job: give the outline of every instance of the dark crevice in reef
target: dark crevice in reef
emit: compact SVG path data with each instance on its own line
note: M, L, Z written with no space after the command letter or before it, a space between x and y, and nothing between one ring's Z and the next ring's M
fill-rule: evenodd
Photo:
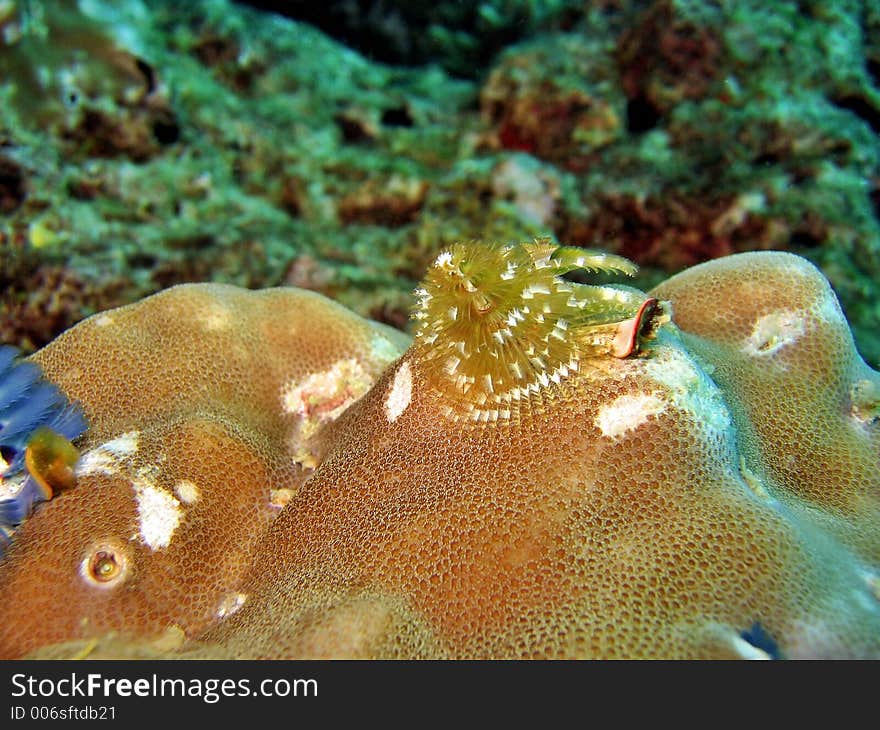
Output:
M873 182L869 195L874 216L880 223L880 178L876 178Z
M854 113L868 124L876 134L880 134L880 110L861 94L844 94L830 99L833 104L838 107Z
M5 215L12 213L21 205L26 196L25 174L20 165L6 157L0 155L0 214Z
M407 127L413 127L414 121L409 110L404 106L384 110L381 117L381 122L384 126Z
M875 86L880 86L880 59L869 58L866 62L866 69L872 79Z
M645 95L638 95L628 101L626 110L627 122L627 128L630 133L637 134L649 131L657 126L662 117L662 111L655 106Z
M789 238L788 247L794 251L807 251L819 249L824 239L819 237L815 234L808 231L799 230L793 232Z
M431 3L382 0L366 3L343 0L324 0L321 4L300 0L239 0L244 4L313 25L345 45L355 49L370 60L399 65L414 66L436 63L453 75L465 78L478 78L499 51L540 28L568 28L581 16L580 12L561 9L557 12L542 13L536 8L531 10L511 4L502 14L492 12L493 3Z
M180 128L172 113L159 114L152 124L152 131L154 139L161 145L170 145L179 141L181 134Z

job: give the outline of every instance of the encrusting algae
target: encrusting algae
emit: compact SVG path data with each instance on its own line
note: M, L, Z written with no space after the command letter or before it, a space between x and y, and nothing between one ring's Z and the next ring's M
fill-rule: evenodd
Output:
M771 658L880 656L880 473L876 397L880 376L861 361L831 288L815 268L796 256L772 252L733 256L693 268L646 294L622 286L586 286L562 278L575 268L630 272L628 261L539 241L516 245L458 244L438 258L417 294L415 340L404 353L400 340L319 297L292 290L248 294L227 286L184 285L77 325L34 357L68 397L81 401L90 421L75 487L43 505L19 528L0 572L0 591L16 598L0 604L0 655L276 658ZM142 393L139 406L124 406L131 391ZM285 489L285 498L272 504L271 490Z

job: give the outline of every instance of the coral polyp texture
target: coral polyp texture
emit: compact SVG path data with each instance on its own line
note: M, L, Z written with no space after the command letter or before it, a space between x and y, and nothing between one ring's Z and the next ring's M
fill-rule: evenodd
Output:
M735 416L738 444L745 472L769 501L778 501L850 546L869 565L880 565L880 378L856 353L850 332L832 289L808 262L794 255L745 253L719 260L711 266L699 265L672 278L655 289L655 296L674 301L676 319L686 346L703 360ZM737 276L735 272L753 272L753 276Z
M89 639L109 633L128 638L159 637L161 647L172 646L235 611L245 597L238 589L260 535L321 458L323 430L368 387L408 341L401 333L358 317L320 295L290 288L251 292L224 284L176 286L137 304L93 316L62 335L33 358L50 380L83 406L90 426L82 440L75 487L42 505L14 532L0 582L17 597L1 608L0 656L17 656L46 644Z
M861 361L833 292L815 267L794 255L772 252L734 256L699 265L645 294L624 287L575 285L559 276L582 265L627 270L626 263L539 242L517 245L459 244L437 259L418 294L415 342L401 355L384 331L313 295L291 308L256 305L261 298L304 295L185 287L86 321L37 353L36 359L69 396L81 399L92 426L76 487L38 508L17 532L0 574L0 633L2 656L142 656L260 658L780 658L880 656L880 428L877 423L880 376ZM532 370L523 387L512 364L531 351L557 378ZM543 315L507 322L529 288ZM516 390L522 395L514 418L493 395ZM143 405L130 405L120 383L134 380ZM271 490L285 488L284 507L273 512ZM189 335L178 343L157 337L168 330ZM247 324L229 319L251 302ZM304 330L283 345L291 321ZM318 424L304 437L304 421Z

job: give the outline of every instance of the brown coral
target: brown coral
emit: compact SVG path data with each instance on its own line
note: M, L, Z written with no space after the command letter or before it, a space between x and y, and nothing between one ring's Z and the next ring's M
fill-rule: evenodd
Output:
M360 224L398 227L417 220L422 210L429 187L426 181L394 176L384 181L370 180L342 198L338 205L338 215L343 224Z
M677 103L686 99L697 99L705 96L718 74L724 42L711 30L680 16L674 5L667 0L660 0L653 3L634 26L622 34L618 42L617 54L623 88L630 101L631 116L633 105L640 110L630 125L636 131L643 131L642 126L652 126L649 120L666 112Z
M790 227L766 218L760 210L764 202L760 195L728 195L706 196L670 191L660 195L639 196L626 193L607 193L598 195L595 201L595 213L586 219L575 219L562 222L560 235L578 245L590 245L599 240L608 248L644 266L655 266L670 274L704 261L742 251L784 245L791 233Z
M579 173L588 167L599 149L619 139L623 133L623 100L611 83L611 67L606 53L576 35L561 35L545 46L537 45L505 54L490 74L479 96L482 117L493 129L490 146L529 153Z
M446 419L418 349L410 350L344 418L334 447L314 477L274 524L259 553L277 558L256 564L249 584L256 595L251 604L205 637L234 656L673 657L876 656L880 651L880 612L873 588L877 571L878 433L844 405L854 381L878 384L878 376L859 360L830 288L814 268L794 256L758 253L707 264L655 292L682 304L685 327L701 311L711 330L747 349L754 328L776 307L799 311L804 336L755 341L751 374L739 383L734 359L716 385L671 328L662 327L642 358L606 361L547 391L552 406L520 422L469 426ZM778 478L772 463L793 450L786 440L800 429L814 434L794 458L812 473L791 469L787 482ZM768 366L775 372L778 406L758 417L772 391L746 385ZM810 483L825 482L827 512L815 513L809 506ZM818 381L817 362L832 376L829 387L800 388L785 398L786 386ZM763 420L777 427L763 430L764 446L749 437ZM357 641L339 632L339 624L358 628ZM770 639L757 643L751 630L757 623ZM279 635L279 616L295 628Z
M130 306L93 316L64 334L34 358L71 398L82 401L90 424L79 466L77 487L40 508L17 532L0 582L17 597L0 610L13 612L0 621L0 656L15 656L44 644L114 633L132 636L191 635L238 609L247 598L238 587L259 536L321 458L322 429L367 389L375 377L401 350L402 334L359 318L323 297L302 290L280 289L252 292L221 285L182 285Z
M777 499L815 520L855 550L869 565L880 565L880 479L878 473L880 442L877 426L879 377L858 356L848 327L832 289L808 262L794 255L745 253L685 271L656 288L655 295L674 301L676 323L684 329L686 346L705 360L735 414L741 449ZM751 272L751 276L735 275L739 272Z
M878 424L880 376L861 361L830 287L817 270L796 256L774 252L734 256L703 264L670 280L651 293L672 303L673 323L659 316L637 354L583 358L560 379L537 380L515 418L459 419L454 408L471 390L438 375L431 349L454 331L442 328L425 333L366 393L319 434L315 473L289 494L289 501L259 541L229 540L236 549L234 580L216 567L216 531L188 543L200 571L193 587L233 590L203 603L214 608L212 626L175 655L249 657L661 657L746 658L880 655ZM157 468L168 480L191 462L193 484L222 472L225 435L246 428L257 460L246 467L278 485L291 470L290 421L278 420L277 379L265 374L277 398L262 397L257 375L264 362L276 365L280 318L272 306L255 312L251 324L267 347L249 360L247 345L223 335L229 309L187 297L162 318L148 314L162 299L145 301L142 323L156 338L143 356L142 407L127 404L135 391L120 389L118 372L131 373L127 348L145 333L99 342L84 336L101 328L100 317L72 331L38 357L67 391L80 382L84 400L111 403L125 412L99 420L93 445L145 418L163 434L137 450L139 466ZM81 485L36 514L16 537L16 553L0 569L0 588L17 599L16 617L0 614L7 655L24 647L66 639L22 618L45 609L39 594L64 600L80 555L53 519L81 490ZM329 390L309 375L285 391L299 418L331 413L357 380L347 383L355 368L338 366L347 382ZM337 308L294 342L290 358L326 373L340 352L326 344L343 312ZM142 635L181 624L179 613L155 618L154 596L169 604L161 586L123 603L123 624ZM474 274L461 278L458 294L484 312L500 282ZM202 313L185 351L164 353L159 335L194 311ZM465 247L439 259L431 275L443 277L450 265L488 259ZM178 426L164 403L201 402L201 419ZM58 365L83 336L100 365L80 356L76 371ZM532 282L522 282L521 298L546 302L555 323L561 302L543 297ZM98 544L97 572L125 546ZM189 459L187 432L207 447ZM139 489L129 474L119 473L120 489ZM48 535L65 540L47 556ZM206 402L214 403L223 418L209 418ZM278 297L224 291L224 297ZM76 635L98 638L97 625ZM252 556L246 576L240 573L245 554ZM304 391L330 399L312 404ZM92 528L76 539L102 537ZM288 315L301 321L303 303Z

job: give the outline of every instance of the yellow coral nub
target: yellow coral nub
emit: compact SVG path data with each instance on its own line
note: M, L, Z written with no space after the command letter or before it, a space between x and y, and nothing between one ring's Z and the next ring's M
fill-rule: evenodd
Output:
M512 244L458 243L439 255L416 294L418 299L413 316L417 320L416 345L421 346L420 361L436 389L447 397L447 415L479 421L507 420L523 402L531 403L578 369L584 358L628 355L632 349L620 352L619 326L636 318L636 328L640 327L646 296L634 290L609 286L591 286L566 281L561 275L576 269L632 275L637 267L626 259L606 253L556 245L544 238L531 243Z

